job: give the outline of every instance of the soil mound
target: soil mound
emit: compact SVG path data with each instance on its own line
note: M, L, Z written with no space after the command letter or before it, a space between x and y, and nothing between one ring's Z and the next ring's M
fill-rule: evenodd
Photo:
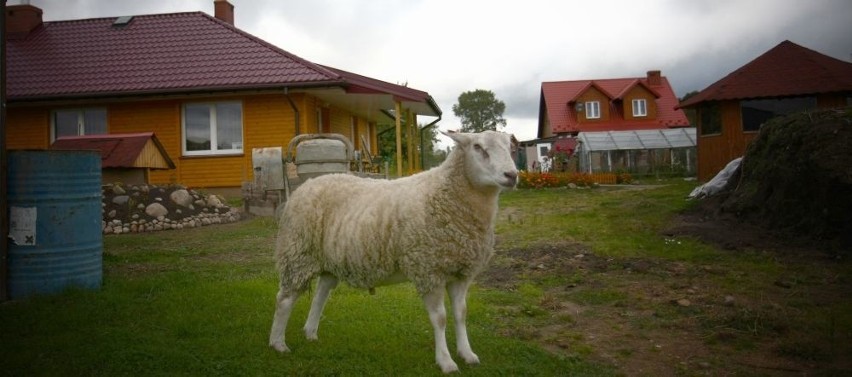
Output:
M762 126L759 135L748 147L740 169L730 180L720 195L702 201L691 210L701 216L704 221L726 222L730 225L756 226L777 239L833 251L849 251L852 246L852 107L841 110L829 110L800 113L773 119Z

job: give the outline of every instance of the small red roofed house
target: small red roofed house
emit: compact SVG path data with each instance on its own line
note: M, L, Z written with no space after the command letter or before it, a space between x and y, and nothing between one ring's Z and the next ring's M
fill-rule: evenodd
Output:
M632 131L655 130L689 127L689 122L683 111L674 108L679 102L666 77L662 76L660 70L651 70L643 77L543 82L541 88L538 128L538 139L524 144L528 146L528 160L534 160L551 151L564 152L570 155L583 146L577 146L579 133L597 133L620 132L629 137ZM533 155L529 157L531 144L535 144ZM609 164L607 169L611 170L613 165ZM630 158L625 153L624 158ZM631 164L625 161L625 166Z
M111 134L76 136L61 136L51 145L51 149L58 150L98 150L101 154L102 181L104 184L120 182L130 185L149 184L149 171L153 169L159 170L174 169L176 166L152 131L129 134Z
M784 41L773 48L709 86L680 104L680 108L697 108L698 143L698 180L709 181L731 160L744 155L747 146L757 135L762 123L773 117L813 109L825 109L852 105L852 63L833 58L789 41Z

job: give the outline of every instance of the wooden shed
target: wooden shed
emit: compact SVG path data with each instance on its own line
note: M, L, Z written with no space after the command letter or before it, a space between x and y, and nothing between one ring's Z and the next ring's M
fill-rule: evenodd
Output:
M153 132L144 132L142 133L75 136L59 137L50 148L56 150L96 150L101 153L102 183L108 183L121 182L127 184L149 184L149 170L154 169L174 169L175 165Z
M714 177L728 162L743 155L748 145L756 136L762 124L771 118L796 112L848 106L852 105L852 63L832 58L789 41L785 41L681 103L680 108L695 107L698 115L697 167L699 180L707 181Z

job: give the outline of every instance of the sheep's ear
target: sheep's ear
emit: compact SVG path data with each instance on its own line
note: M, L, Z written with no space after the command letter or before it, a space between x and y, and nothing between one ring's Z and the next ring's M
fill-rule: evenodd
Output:
M468 134L455 131L449 130L445 132L441 131L442 134L449 137L458 145L464 145L470 142L470 137Z

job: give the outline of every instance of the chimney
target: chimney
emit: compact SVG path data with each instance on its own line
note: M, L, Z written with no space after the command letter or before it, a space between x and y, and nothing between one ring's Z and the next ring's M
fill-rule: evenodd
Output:
M42 24L42 16L43 12L40 8L27 4L11 5L6 7L5 21L6 23L5 33L12 39L25 36L34 29Z
M214 0L214 17L229 24L234 25L234 6L227 0Z
M652 71L647 71L647 82L649 86L657 86L662 85L661 75L661 71L659 70L650 70Z

